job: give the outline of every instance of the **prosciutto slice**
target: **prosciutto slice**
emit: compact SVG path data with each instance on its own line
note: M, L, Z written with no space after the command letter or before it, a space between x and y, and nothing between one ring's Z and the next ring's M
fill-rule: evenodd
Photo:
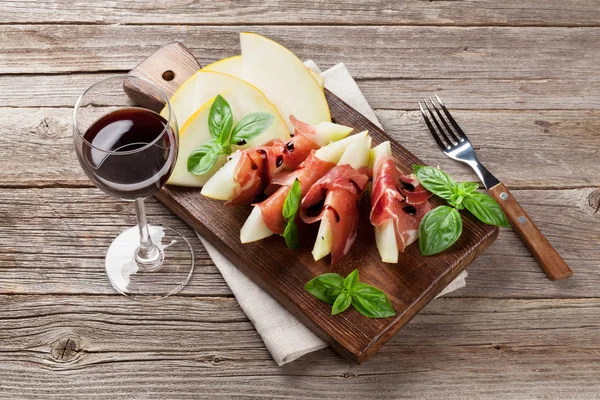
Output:
M315 152L313 150L305 161L294 171L276 174L272 180L274 184L280 185L279 189L267 199L260 203L256 204L261 210L263 220L269 229L274 233L282 235L285 227L285 221L282 214L284 203L291 186L295 179L299 180L301 190L303 195L307 193L313 184L317 181L335 166L336 164L324 161L315 156Z
M263 146L241 151L240 158L234 170L234 180L237 185L233 197L225 204L236 205L242 205L249 204L257 198L267 188L276 172L294 170L306 159L313 150L320 148L316 138L316 129L310 125L303 123L290 115L290 120L295 128L294 136L287 142L276 139Z
M401 252L418 238L418 230L421 219L432 209L428 201L432 194L422 187L414 177L401 174L390 154L385 154L380 157L374 168L372 198L372 205L370 217L371 223L375 226L379 226L391 217L394 221L397 249Z
M336 166L314 183L303 199L301 204L300 215L303 221L309 224L326 218L330 224L332 234L331 257L332 265L340 260L349 250L356 238L359 218L359 205L362 194L369 181L368 168L362 168L357 170L347 164Z

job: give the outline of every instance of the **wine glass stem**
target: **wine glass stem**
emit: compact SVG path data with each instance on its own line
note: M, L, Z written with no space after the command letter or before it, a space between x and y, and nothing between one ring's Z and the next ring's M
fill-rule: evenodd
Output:
M144 199L137 199L135 202L135 206L136 214L140 237L140 245L136 251L135 255L135 259L139 267L143 269L151 269L160 266L162 262L163 254L159 247L152 242L147 223L145 210Z

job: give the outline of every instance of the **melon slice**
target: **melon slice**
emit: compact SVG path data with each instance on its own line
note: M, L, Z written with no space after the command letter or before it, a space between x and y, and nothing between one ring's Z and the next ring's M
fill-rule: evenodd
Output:
M232 75L237 77L242 78L242 57L243 56L239 55L226 58L215 62L203 68L202 70L219 72ZM322 91L324 88L324 78L319 74L308 68L307 68L313 78L317 83Z
M251 33L240 33L240 39L242 54L243 78L258 88L273 102L288 125L288 129L293 133L293 129L288 116L293 115L298 119L311 125L316 125L322 122L330 122L331 118L328 105L323 92L306 67L294 54L281 45L260 35Z
M189 118L208 102L219 94L226 92L236 93L235 99L241 99L246 104L254 103L256 107L245 107L252 112L266 112L275 116L274 120L269 131L273 134L271 138L280 138L285 141L290 137L284 121L276 108L259 89L238 77L218 72L201 70L197 72L182 84L170 99L170 103L177 120L180 130L187 123ZM264 143L259 140L248 143L254 146ZM241 118L246 115L234 115L235 117Z
M372 139L370 137L366 137L361 140L350 145L345 151L338 163L338 165L348 164L355 169L368 166ZM317 261L331 253L332 241L333 236L331 227L328 218L323 218L320 222L319 230L317 236L312 252L314 260Z
M254 206L251 213L245 222L240 232L240 239L243 244L261 240L270 236L274 233L268 228L263 219L261 210L259 206Z
M180 129L178 157L173 171L167 183L174 185L197 187L203 186L219 169L226 161L226 155L222 156L211 170L205 174L200 176L193 174L187 170L187 159L192 152L211 139L208 123L208 118L214 98L208 101L194 113ZM221 94L231 107L234 125L246 115L253 112L277 113L269 103L264 101L264 96L249 85L238 87L234 90L229 90ZM252 147L261 145L273 139L280 139L287 140L288 136L287 130L280 118L275 118L270 127L261 134L249 141L242 147Z

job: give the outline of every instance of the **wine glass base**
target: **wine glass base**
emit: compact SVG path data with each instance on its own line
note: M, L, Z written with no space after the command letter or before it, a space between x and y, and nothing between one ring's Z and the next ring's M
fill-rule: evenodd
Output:
M173 229L155 225L149 225L148 227L152 241L163 253L162 262L149 268L135 262L135 255L140 243L139 231L137 226L127 229L114 239L107 252L105 263L107 275L114 288L119 292L135 300L148 301L161 299L180 291L190 279L194 265L194 254L190 244L185 237Z

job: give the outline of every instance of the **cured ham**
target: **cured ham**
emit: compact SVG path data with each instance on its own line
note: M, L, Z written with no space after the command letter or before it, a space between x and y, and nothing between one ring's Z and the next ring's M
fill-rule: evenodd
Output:
M399 172L391 154L390 142L385 142L373 149L373 180L371 202L372 200L370 219L375 228L377 246L384 262L398 262L398 252L402 252L409 245L417 240L420 221L431 209L428 199L432 194L424 189L414 177L404 175Z
M336 165L340 161L347 150L354 144L363 143L367 136L367 132L362 132L330 144L312 152L304 162L294 171L276 173L273 177L271 183L279 188L271 196L262 202L256 204L250 216L242 228L240 235L242 243L246 243L262 239L273 234L282 234L285 224L282 214L283 206L291 185L295 179L299 180L303 195L306 194L314 183Z
M304 221L310 223L320 221L319 229L312 253L314 259L318 260L332 253L332 263L336 262L346 254L355 240L358 221L358 205L363 191L369 180L368 170L369 152L371 145L371 138L366 136L348 147L338 162L338 166L334 168L313 185L302 201L300 215Z
M331 243L330 248L332 265L340 260L349 250L356 238L359 219L359 205L362 194L369 181L368 168L362 167L357 170L348 164L342 164L332 169L314 184L302 200L300 214L303 221L309 224L326 219L331 233ZM324 239L317 237L317 242Z
M283 206L291 186L295 179L299 180L302 194L305 195L317 181L335 167L334 163L321 160L312 152L306 160L301 164L299 168L291 173L285 174L274 179L274 183L282 185L276 192L263 202L256 204L260 208L263 220L270 231L276 234L283 234L286 222L282 214Z
M273 140L262 146L244 150L240 150L233 154L229 162L214 175L205 185L201 193L206 196L221 200L226 200L229 205L242 205L252 203L268 187L275 173L282 171L291 171L297 168L308 156L312 151L318 149L334 140L340 139L348 135L352 129L344 126L330 123L323 125L312 126L302 122L290 115L290 120L295 129L294 136L287 142L277 139Z
M286 143L280 140L275 140L267 145L243 151L234 171L234 181L237 185L233 196L226 204L238 205L249 204L254 200L264 191L277 171L288 171L297 168L308 156L314 150L320 147L314 138L316 131L312 126L302 123L290 115L290 120L296 129L293 137Z

